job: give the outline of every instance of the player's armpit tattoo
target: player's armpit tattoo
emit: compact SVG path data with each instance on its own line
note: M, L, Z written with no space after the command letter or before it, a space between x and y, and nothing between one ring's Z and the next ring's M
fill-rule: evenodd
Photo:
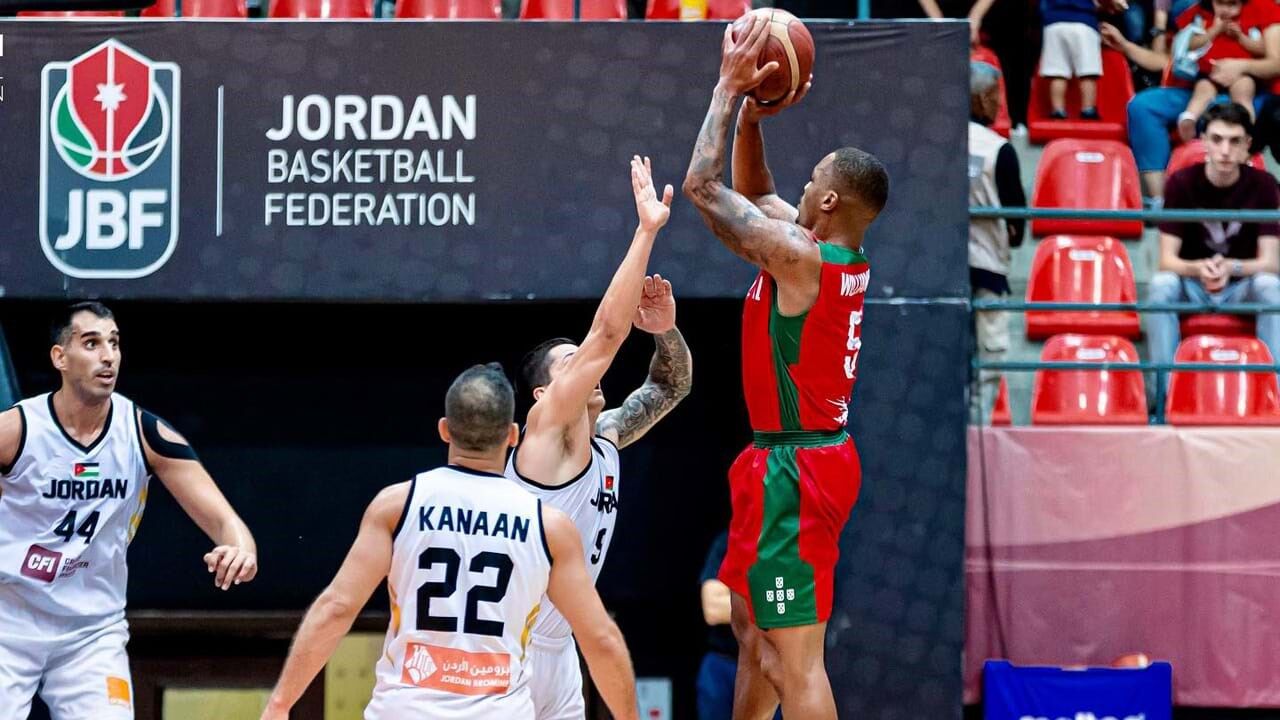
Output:
M677 328L655 337L657 347L650 366L649 376L643 385L632 393L620 407L602 414L597 423L597 432L613 431L618 436L618 447L624 447L638 439L680 402L690 392L692 380L692 361L687 345Z

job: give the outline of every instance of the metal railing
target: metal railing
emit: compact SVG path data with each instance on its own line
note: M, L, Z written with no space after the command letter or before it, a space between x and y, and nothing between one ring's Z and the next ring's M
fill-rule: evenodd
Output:
M1280 222L1280 210L1141 209L1137 210L974 206L969 209L970 218L1109 220L1155 222L1198 222L1211 221ZM1167 373L1172 371L1205 372L1280 372L1280 357L1274 365L1255 363L1233 365L1200 362L1192 363L1054 361L984 361L976 357L972 360L975 371L1026 372L1049 370L1133 371L1156 374L1154 415L1157 422L1163 423ZM970 310L1109 312L1127 311L1141 314L1159 312L1255 315L1280 312L1280 306L1257 303L1216 304L1208 303L1099 303L1035 302L984 299L970 301Z
M1169 222L1234 221L1249 222L1280 222L1280 210L1221 210L1199 209L1102 209L970 206L969 211L970 218L987 219L1000 218L1011 219L1117 220L1122 221Z

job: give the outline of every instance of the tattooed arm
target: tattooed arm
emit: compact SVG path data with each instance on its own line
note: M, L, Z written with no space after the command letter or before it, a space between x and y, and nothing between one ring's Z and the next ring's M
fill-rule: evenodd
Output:
M690 352L679 330L674 328L655 336L656 350L651 362L648 377L642 386L631 393L620 407L602 413L597 422L596 432L612 441L619 447L625 447L640 438L682 400L690 392L692 380L692 361Z
M735 45L730 30L726 30L720 79L713 93L711 104L698 138L683 186L684 192L698 209L706 223L724 245L736 254L769 272L780 285L780 300L791 295L790 305L806 308L816 299L821 263L820 251L797 224L769 218L747 198L727 186L724 180L725 154L729 130L737 100L777 67L773 62L756 71L757 58L764 39L764 23L754 22L746 37Z

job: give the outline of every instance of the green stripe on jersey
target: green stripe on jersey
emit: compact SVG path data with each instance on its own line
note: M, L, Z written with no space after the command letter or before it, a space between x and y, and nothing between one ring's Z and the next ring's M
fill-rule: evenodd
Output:
M769 452L764 480L764 504L761 531L757 548L757 561L748 570L748 582L757 625L763 628L815 624L817 620L814 569L799 556L800 508L799 474L795 447L778 447Z
M790 366L799 362L801 337L807 313L791 317L783 316L778 309L777 300L777 288L775 284L771 309L769 330L772 344L773 357L779 406L780 422L783 430L800 430L798 391L789 371Z

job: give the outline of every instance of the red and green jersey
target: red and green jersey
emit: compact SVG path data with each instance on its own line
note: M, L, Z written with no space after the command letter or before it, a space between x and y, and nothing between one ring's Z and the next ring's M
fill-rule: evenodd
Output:
M749 290L744 307L742 334L742 371L745 396L752 429L758 432L799 431L836 431L845 429L859 351L863 303L869 280L869 266L862 252L823 242L809 234L820 247L822 262L819 294L813 306L804 314L791 317L781 315L777 307L775 280L762 270Z

